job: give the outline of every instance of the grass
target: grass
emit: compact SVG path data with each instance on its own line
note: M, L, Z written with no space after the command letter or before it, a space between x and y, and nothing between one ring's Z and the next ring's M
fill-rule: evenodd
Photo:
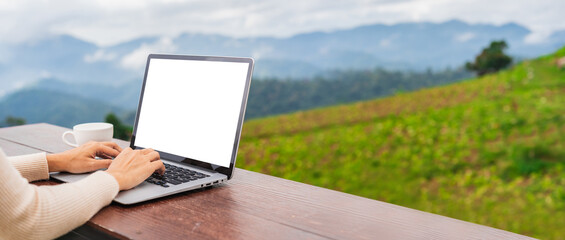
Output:
M565 70L556 68L555 59L565 56L565 47L555 54L524 62L499 73L455 84L408 93L402 93L392 97L253 120L245 123L237 161L238 167L370 198L544 239L565 239L565 211L565 76Z

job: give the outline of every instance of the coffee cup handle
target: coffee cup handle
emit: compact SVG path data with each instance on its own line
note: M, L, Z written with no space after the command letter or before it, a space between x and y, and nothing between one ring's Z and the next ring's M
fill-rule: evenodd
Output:
M67 131L63 133L62 138L63 142L70 146L74 147L78 147L78 144L77 143L73 143L69 142L66 138L66 135L70 134L71 135L72 135L76 142L76 138L73 132L74 131Z

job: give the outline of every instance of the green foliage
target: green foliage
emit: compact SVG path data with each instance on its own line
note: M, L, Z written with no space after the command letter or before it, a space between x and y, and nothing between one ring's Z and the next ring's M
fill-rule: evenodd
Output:
M5 119L5 124L2 125L9 126L17 126L26 124L26 120L23 118L15 117L11 116L7 116Z
M476 79L446 86L399 94L391 97L248 121L244 124L237 162L238 167L396 204L544 239L564 239L565 233L561 230L565 223L565 116L565 72L556 68L555 55L521 63L508 70Z
M507 67L512 62L512 58L508 56L503 51L508 47L505 41L501 40L502 41L492 41L488 47L483 49L481 53L476 57L474 63L466 62L466 68L471 71L474 71L480 76L490 73L498 72L498 71Z
M277 114L287 113L319 107L341 104L393 95L402 92L411 91L422 88L447 84L459 81L465 78L471 77L471 73L461 69L436 72L429 70L425 72L411 72L391 71L380 69L360 70L334 71L311 80L304 79L298 80L264 79L255 79L251 85L246 117L248 119Z
M503 174L503 176L514 178L522 176L528 176L535 173L541 173L550 168L555 164L554 159L564 159L565 155L558 154L552 149L544 145L537 144L533 146L512 146L508 150L508 157L513 161Z
M129 141L131 137L133 129L132 126L130 126L123 124L121 120L113 113L108 113L105 118L105 122L113 124L114 134L114 138L116 138L124 140Z

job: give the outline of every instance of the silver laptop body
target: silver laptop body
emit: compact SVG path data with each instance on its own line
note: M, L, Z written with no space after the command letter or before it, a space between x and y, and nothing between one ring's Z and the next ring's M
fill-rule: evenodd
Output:
M120 192L114 200L119 203L128 205L178 193L222 183L232 178L233 174L253 69L254 61L249 58L175 55L150 54L148 58L130 145L132 149L152 148L158 151L167 169L164 180L157 176L151 177L133 189ZM91 174L52 173L51 177L66 182L75 182Z

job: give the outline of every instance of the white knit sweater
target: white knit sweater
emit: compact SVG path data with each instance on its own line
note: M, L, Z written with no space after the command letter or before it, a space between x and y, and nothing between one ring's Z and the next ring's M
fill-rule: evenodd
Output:
M8 158L0 148L0 239L52 239L60 236L83 224L102 208L110 203L119 191L119 186L115 178L103 171L99 171L80 181L52 186L36 186L27 182L49 178L47 161L45 153L32 154Z

